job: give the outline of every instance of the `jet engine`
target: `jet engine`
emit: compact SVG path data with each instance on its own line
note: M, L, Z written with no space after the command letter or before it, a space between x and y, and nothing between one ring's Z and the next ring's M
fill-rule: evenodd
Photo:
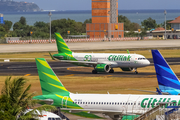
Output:
M95 68L96 71L99 72L109 72L110 70L110 66L106 64L97 64L97 66Z

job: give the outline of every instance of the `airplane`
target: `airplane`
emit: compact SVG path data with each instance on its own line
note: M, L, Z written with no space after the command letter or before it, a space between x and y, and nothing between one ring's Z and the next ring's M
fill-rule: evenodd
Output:
M42 101L41 103L47 103L55 106L60 108L63 111L69 112L73 114L80 115L85 117L98 118L98 116L93 114L96 113L101 113L108 116L114 120L118 120L118 119L122 118L123 115L138 115L142 114L158 105L162 102L167 102L166 107L170 105L172 106L175 105L180 105L180 96L174 95L142 95L120 94L81 94L77 93L75 94L68 91L61 82L56 75L52 69L44 58L35 58L40 81L42 93L42 95L32 97L34 99ZM75 84L77 87L81 87L79 85Z
M71 51L65 42L62 37L59 33L55 33L56 39L57 48L58 50L58 54L50 55L53 60L57 59L62 61L65 62L69 62L78 65L83 66L94 67L94 70L92 70L92 73L95 74L99 72L114 73L113 67L114 68L120 68L124 71L131 71L135 70L135 73L138 74L137 69L137 68L142 67L144 67L150 65L150 63L144 56L137 54L123 54L105 53L75 53Z

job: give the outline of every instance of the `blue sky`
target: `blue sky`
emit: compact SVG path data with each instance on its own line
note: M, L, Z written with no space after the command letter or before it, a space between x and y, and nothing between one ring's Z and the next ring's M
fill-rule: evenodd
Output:
M180 9L179 4L180 4L180 0L118 0L119 4L119 8L118 9L128 10L141 9ZM91 0L24 0L27 2L33 2L37 4L41 9L48 10L91 10ZM22 0L13 0L16 1L24 1Z

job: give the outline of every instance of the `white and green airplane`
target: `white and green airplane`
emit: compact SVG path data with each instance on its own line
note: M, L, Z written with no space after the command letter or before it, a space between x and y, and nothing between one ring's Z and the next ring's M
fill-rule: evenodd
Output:
M87 66L92 67L94 67L94 70L91 72L95 74L98 72L107 72L112 73L114 72L113 68L120 68L124 71L130 71L135 70L135 73L138 73L136 68L148 66L150 63L144 56L137 54L126 54L102 53L75 53L70 50L60 34L59 33L55 33L56 38L56 42L58 50L58 54L50 55L52 58L53 59L55 58L64 62L68 62L73 63L77 65Z
M48 103L57 107L59 107L64 111L69 112L73 114L82 116L90 118L101 118L96 115L92 113L101 113L107 115L113 119L113 120L117 120L123 116L124 115L134 115L138 114L138 115L142 114L158 105L159 103L166 102L166 106L173 106L180 105L180 96L174 95L142 95L120 94L75 94L68 91L63 85L53 71L49 65L44 58L36 58L36 63L40 81L42 92L43 95L41 95L33 97L33 99L36 99L42 101L41 103ZM79 85L74 84L75 86L80 87Z

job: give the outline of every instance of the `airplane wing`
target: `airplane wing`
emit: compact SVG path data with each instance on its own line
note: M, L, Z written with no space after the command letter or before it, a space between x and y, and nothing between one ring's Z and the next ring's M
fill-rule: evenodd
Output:
M34 58L0 58L0 60L5 60L3 61L8 60L10 61L11 60L33 60L34 62ZM47 60L52 60L49 58L44 58Z
M155 94L160 94L156 91L151 91L145 90L133 89L128 89L131 90L139 91L143 92L147 92ZM169 93L165 92L161 92L163 96L164 95L169 95Z
M61 60L59 61L70 63L74 63L85 64L94 65L101 64L105 64L109 65L114 64L112 62L104 61L77 61L65 60ZM116 62L115 64L117 64Z
M139 115L143 113L141 111L141 113L138 111L133 111L133 114L132 111L125 111L111 110L105 110L91 109L75 109L65 108L61 108L61 110L66 110L70 112L71 113L76 113L84 111L86 111L86 112L94 114L99 113L107 115L111 117L115 115L121 115L119 116L128 115L137 115L138 114Z

